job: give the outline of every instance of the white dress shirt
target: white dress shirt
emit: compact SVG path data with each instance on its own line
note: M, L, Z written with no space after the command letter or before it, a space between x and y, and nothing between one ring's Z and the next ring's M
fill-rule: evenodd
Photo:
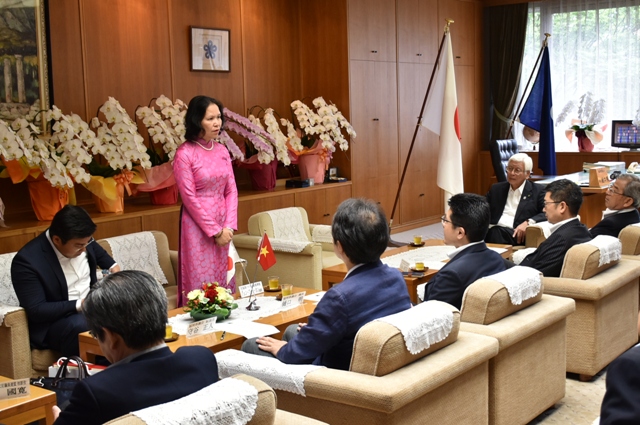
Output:
M636 208L629 208L621 210L612 210L607 208L607 209L603 211L602 219L615 214L631 212Z
M550 234L553 234L557 229L561 227L565 224L573 220L579 220L579 216L575 216L577 217L570 218L554 224L550 226Z
M62 268L68 287L68 300L77 300L76 305L76 310L80 312L82 300L87 296L90 289L90 269L86 251L83 251L79 256L72 258L68 258L61 254L53 243L47 229L46 235L55 253Z
M514 226L515 215L521 198L526 181L526 179L522 184L522 185L514 190L510 185L509 190L505 206L502 214L497 224L499 226L510 228L513 228Z

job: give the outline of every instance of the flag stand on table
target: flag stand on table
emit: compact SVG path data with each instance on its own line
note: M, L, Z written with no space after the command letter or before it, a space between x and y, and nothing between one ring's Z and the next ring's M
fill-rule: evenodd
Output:
M257 254L257 259L253 282L249 282L252 286L256 279L258 263L262 268L265 271L271 267L276 263L276 259L267 234L268 233L264 232L259 244ZM247 310L258 310L260 307L255 304L258 299L251 301L251 297L253 294L253 285L249 298L249 305L247 306Z
M458 117L454 69L449 27L454 21L446 18L446 24L433 69L406 159L389 222L389 228L391 229L401 190L406 174L408 166L419 128L424 126L440 136L440 142L437 183L445 192L445 210L448 198L452 195L463 192L463 180L459 122ZM423 124L422 118L429 99L429 115ZM407 244L390 240L388 246L402 246ZM435 78L433 97L428 98ZM443 50L445 46L444 58L440 60Z

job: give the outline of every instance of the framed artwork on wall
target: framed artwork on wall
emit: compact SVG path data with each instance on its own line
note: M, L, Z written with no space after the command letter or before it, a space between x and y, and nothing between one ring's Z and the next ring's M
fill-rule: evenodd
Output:
M191 71L205 71L230 72L230 31L225 29L206 28L194 27L190 27L191 33Z
M3 30L2 42L0 42L0 66L2 70L0 77L0 119L10 122L20 117L32 116L39 111L48 109L50 105L48 71L48 57L46 35L45 0L0 0L0 13L7 24Z

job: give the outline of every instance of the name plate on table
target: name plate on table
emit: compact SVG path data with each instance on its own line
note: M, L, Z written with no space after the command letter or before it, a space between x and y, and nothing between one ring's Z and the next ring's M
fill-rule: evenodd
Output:
M186 336L187 338L191 338L195 336L215 332L215 325L217 321L217 317L214 317L202 320L189 324L187 329Z
M402 259L400 263L400 264L399 268L401 272L409 272L410 266L410 264L407 260L403 259Z
M306 291L302 291L304 292L296 293L291 295L285 296L282 299L282 308L285 308L297 306L303 303L304 298L306 294Z
M589 169L589 187L596 187L603 188L608 187L610 183L609 176L605 167L597 167Z
M254 295L264 293L264 289L263 285L261 281L257 281L250 284L246 284L239 287L240 295L241 298L249 297L250 295Z
M0 382L0 400L21 397L30 396L30 383L28 377L23 379L13 380L5 382Z

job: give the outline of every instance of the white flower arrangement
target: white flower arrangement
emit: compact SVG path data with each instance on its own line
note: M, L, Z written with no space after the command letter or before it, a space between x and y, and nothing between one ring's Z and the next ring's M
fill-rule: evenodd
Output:
M286 166L290 165L291 161L288 151L287 143L289 139L282 131L278 122L275 116L275 111L271 108L267 108L264 112L263 120L266 125L266 130L273 138L275 142L276 158ZM286 119L281 119L282 124L286 126L288 124L292 126ZM259 120L255 119L259 125Z
M640 108L639 108L636 113L636 117L635 118L632 122L633 125L640 128Z
M167 96L162 95L156 99L155 104L160 108L159 110L149 107L139 107L136 111L137 118L141 120L146 127L151 140L155 143L160 144L166 156L161 157L153 148L149 148L157 155L151 157L155 165L158 165L166 160L173 160L176 150L185 140L185 134L186 130L184 122L187 107L181 100L177 99L174 104Z
M334 104L328 104L321 96L313 100L313 104L317 111L316 112L299 100L292 101L291 106L300 127L307 136L313 136L321 140L321 146L330 152L335 152L336 142L342 151L348 150L348 143L341 131L342 127L352 139L356 139L356 132L350 124Z
M575 131L583 130L588 131L593 131L594 127L604 120L606 111L606 101L603 99L593 100L593 93L587 92L579 98L579 104L573 101L568 102L557 117L556 125L557 125L565 121L569 114L578 107L578 118L581 123L570 126Z
M260 164L268 164L275 159L274 148L276 142L271 134L270 135L258 121L258 124L232 111L225 107L224 110L225 123L223 129L220 134L220 141L227 146L232 157L239 160L244 161L244 155L228 134L229 131L233 132L242 137L250 141L252 145L257 151L257 159Z

